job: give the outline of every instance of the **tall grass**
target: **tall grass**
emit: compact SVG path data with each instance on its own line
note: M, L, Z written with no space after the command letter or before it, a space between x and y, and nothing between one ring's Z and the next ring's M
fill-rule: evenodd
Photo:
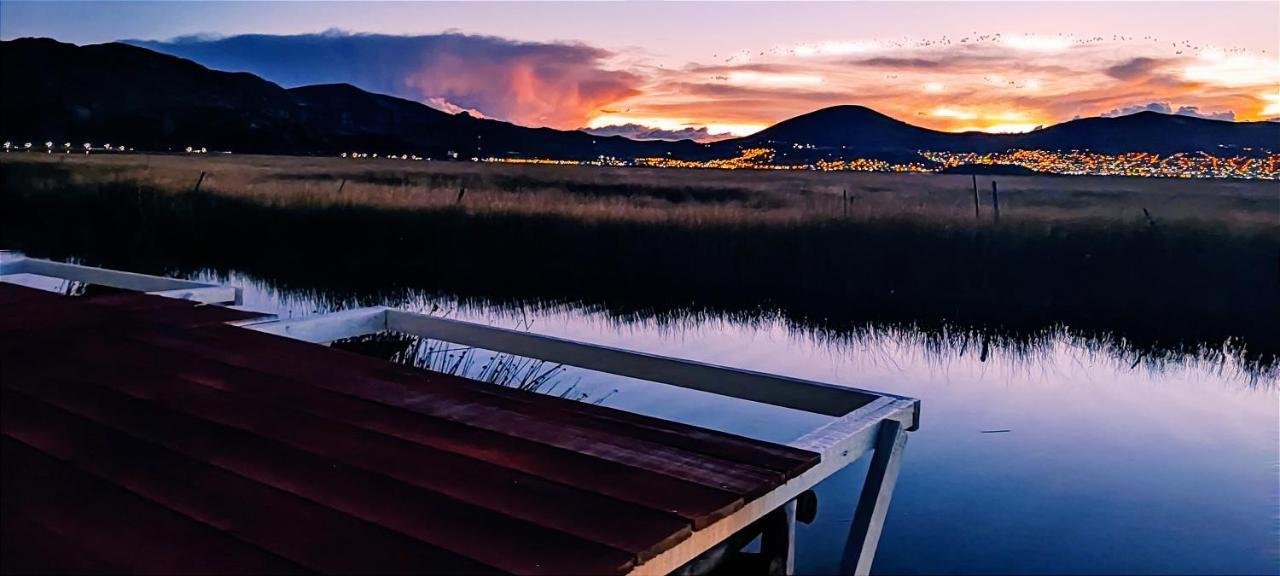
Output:
M213 159L127 157L63 161L34 155L38 161L3 160L0 243L38 255L69 256L132 269L237 269L299 289L389 291L408 286L491 301L601 307L622 318L670 314L781 315L799 325L841 333L869 324L935 332L977 330L1003 338L1034 338L1069 326L1072 333L1163 354L1231 348L1258 362L1273 362L1280 351L1280 281L1276 270L1280 233L1274 184L1103 178L1000 177L1002 223L974 219L969 178L931 175L833 175L486 166L441 163L402 171L400 165L293 159ZM840 191L849 190L855 204L845 217ZM210 174L197 194L191 192L201 169Z

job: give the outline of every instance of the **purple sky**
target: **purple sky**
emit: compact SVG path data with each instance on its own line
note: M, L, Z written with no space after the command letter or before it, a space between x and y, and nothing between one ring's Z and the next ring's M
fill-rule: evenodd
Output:
M465 109L526 124L566 128L631 124L670 131L705 128L707 133L743 133L822 106L846 103L865 104L910 122L941 129L1023 130L1069 118L1146 109L1249 120L1280 116L1280 3L915 3L584 3L177 2L0 2L0 37L47 36L82 44L124 39L165 40L198 33L209 38L251 34L278 35L314 34L328 30L418 37L398 40L337 34L307 37L308 44L338 58L297 58L297 38L261 38L246 52L245 41L149 45L220 68L249 70L286 85L319 81L346 81L374 90L412 98L446 109Z

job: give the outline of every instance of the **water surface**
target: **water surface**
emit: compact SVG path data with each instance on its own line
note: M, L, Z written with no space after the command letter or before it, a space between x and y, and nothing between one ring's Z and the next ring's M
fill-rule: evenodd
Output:
M290 290L260 279L233 272L197 274L198 278L243 286L246 305L295 317L351 306L381 304L566 338L922 398L922 428L912 434L874 569L878 573L1276 573L1280 568L1278 467L1280 463L1280 403L1274 370L1257 370L1222 350L1157 360L1074 336L1064 328L1023 344L994 343L974 334L924 335L905 328L863 328L852 335L830 336L766 314L743 320L714 316L618 317L603 307L487 304L408 290L384 297L338 291ZM569 386L588 401L779 442L792 440L823 421L823 417L597 373L567 371L558 392ZM819 518L799 528L797 569L802 572L829 572L836 567L865 464L861 462L819 486Z

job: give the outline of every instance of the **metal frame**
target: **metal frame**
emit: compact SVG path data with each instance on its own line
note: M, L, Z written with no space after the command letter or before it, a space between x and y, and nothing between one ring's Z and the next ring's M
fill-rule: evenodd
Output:
M741 533L770 524L770 553L783 560L785 573L790 573L794 560L794 504L798 496L865 455L872 454L871 465L863 485L842 562L842 573L868 574L897 478L908 432L918 427L920 402L906 397L654 355L414 313L387 307L370 307L293 320L268 320L243 325L247 328L311 342L322 343L384 331L392 331L654 382L831 416L835 419L788 444L821 454L818 465L722 519L700 530L670 549L634 568L632 574L639 575L700 572L710 562L698 561L705 554L724 555L723 542L741 543ZM785 530L761 520L784 511Z
M190 300L208 304L221 304L240 305L243 291L236 287L113 270L26 257L14 252L0 250L0 281L5 275L30 274L141 292L171 298Z
M634 568L632 574L698 573L710 567L760 533L764 552L781 562L779 571L790 574L793 566L796 498L868 453L873 456L854 515L841 566L844 573L868 574L897 478L908 432L918 427L920 401L906 397L642 353L375 306L287 321L268 316L236 323L246 328L311 342L321 343L384 331L392 331L732 397L831 416L833 420L789 444L822 455L818 464L790 481ZM0 251L0 277L25 273L101 285L212 304L241 304L240 288L28 258L17 253Z

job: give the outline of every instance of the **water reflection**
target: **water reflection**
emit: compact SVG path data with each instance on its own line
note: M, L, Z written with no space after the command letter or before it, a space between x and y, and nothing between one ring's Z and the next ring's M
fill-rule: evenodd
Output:
M500 305L407 289L373 292L297 290L234 273L202 273L198 279L226 281L246 288L245 304L296 316L354 306L382 304L595 343L914 396L924 400L923 426L913 435L874 570L884 573L1272 573L1278 562L1276 469L1280 465L1278 396L1275 371L1243 360L1228 348L1175 355L1150 354L1117 340L1105 344L1058 329L1021 339L970 331L918 332L902 326L868 326L839 334L807 329L778 315L618 315L605 308L509 302ZM574 389L616 407L782 442L813 427L812 415L789 413L682 389L582 378ZM819 487L820 512L814 524L801 527L799 568L807 573L833 570L863 471L855 467Z

